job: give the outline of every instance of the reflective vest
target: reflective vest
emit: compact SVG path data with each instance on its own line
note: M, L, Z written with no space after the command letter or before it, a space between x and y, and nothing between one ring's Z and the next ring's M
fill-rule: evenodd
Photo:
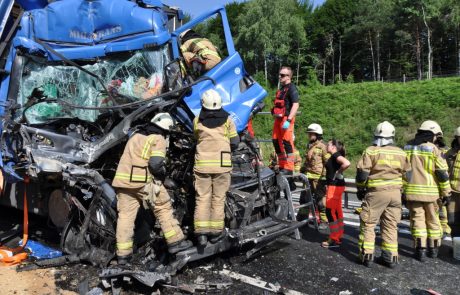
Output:
M185 42L180 48L182 53L189 52L193 54L194 56L198 56L202 59L204 60L209 59L208 55L209 56L216 58L220 60L221 58L218 53L216 48L208 39L204 38L193 38L195 39L190 39Z
M408 201L433 202L437 200L440 196L445 196L449 195L451 191L447 171L448 169L446 161L442 156L441 152L433 143L424 143L420 145L406 145L404 149L410 161L412 168L412 176L410 181L404 185L404 191Z
M455 150L451 149L447 154L447 160L449 168L449 172L451 189L455 191L456 192L460 192L460 154L458 150Z
M406 172L411 171L411 166L408 158L403 150L394 146L387 146L381 147L375 146L371 146L364 151L357 165L357 169L369 173L367 181L359 183L359 182L356 183L358 187L366 187L368 191L399 190L402 188Z
M194 120L194 132L197 139L197 143L195 157L194 171L201 173L224 173L232 170L232 166L230 142L230 138L236 137L238 135L233 121L229 116L225 123L218 127L214 128L206 128L196 117Z
M154 134L150 135L134 134L128 141L126 145L122 156L118 165L116 173L113 181L112 186L120 188L141 188L148 182L153 179L148 169L148 162L150 158L154 156L161 157L166 157L166 140L160 135Z
M319 179L323 176L324 178L326 172L324 168L327 161L330 157L330 155L327 151L326 146L322 140L317 140L315 143L309 144L307 152L305 154L305 161L303 165L302 171L306 173L308 179Z

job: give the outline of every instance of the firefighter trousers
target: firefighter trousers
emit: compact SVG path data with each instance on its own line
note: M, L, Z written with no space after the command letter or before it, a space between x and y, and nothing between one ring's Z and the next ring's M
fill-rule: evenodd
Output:
M221 233L224 228L225 206L226 194L229 189L231 180L231 176L230 172L208 174L195 172L196 207L195 208L194 220L195 234L199 235L204 234L214 234Z
M345 189L345 186L336 186L328 185L326 195L326 214L328 219L330 232L329 239L334 241L340 243L344 232L344 223L342 205L342 195Z
M451 233L451 229L448 224L447 207L448 206L443 206L441 198L437 200L437 203L439 208L438 213L438 215L442 229L442 233L448 235L452 234Z
M318 208L317 217L319 212L320 221L327 223L328 221L326 214L326 209L325 205L326 197L325 199L326 192L326 188L325 181L321 179L309 179L309 184L312 196L314 197L314 201L316 202L315 207ZM309 202L307 199L307 192L301 192L299 203L302 204ZM309 207L299 209L299 213L307 216L308 218L309 212Z
M447 211L448 221L449 224L451 229L451 233L452 237L460 237L460 193L456 192L452 192L451 202L450 203L447 207Z
M398 189L394 190L386 190L375 192L371 192L367 193L362 204L362 210L360 214L360 218L359 251L361 257L365 254L374 254L375 242L375 227L380 221L382 240L381 249L390 253L392 257L398 257L398 224L401 219L402 204L401 201L401 191Z
M414 239L414 247L419 247L424 248L428 247L433 248L441 246L442 228L437 214L438 210L437 201L430 202L408 201L406 206L410 212L410 220L411 232Z
M116 232L116 236L117 256L124 256L132 254L133 250L133 239L135 222L138 211L143 202L145 195L143 188L139 189L117 189L117 204L118 216ZM174 216L172 207L169 195L163 185L160 186L160 191L154 199L154 203L152 209L155 217L158 220L167 244L172 244L182 240L185 238L177 220Z
M295 157L294 150L295 152L294 139L294 127L295 119L292 119L288 129L284 130L282 127L284 123L287 119L287 116L282 118L275 118L274 126L273 128L272 139L275 151L278 157L278 162L279 168L290 171L294 171L295 161Z

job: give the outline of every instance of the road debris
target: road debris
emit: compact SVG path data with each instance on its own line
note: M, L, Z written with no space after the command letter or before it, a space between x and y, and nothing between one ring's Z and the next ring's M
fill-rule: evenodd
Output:
M257 279L244 275L227 270L223 270L218 273L227 276L231 278L242 282L259 288L264 290L273 292L278 294L293 295L302 295L305 294L294 290L286 289L282 287L278 284L274 284L258 279Z

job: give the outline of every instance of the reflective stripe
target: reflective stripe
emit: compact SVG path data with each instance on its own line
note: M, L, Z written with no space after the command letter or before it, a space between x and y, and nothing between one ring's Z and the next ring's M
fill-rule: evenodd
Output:
M425 229L412 229L411 232L414 237L427 237L427 230Z
M133 181L143 181L152 179L153 178L149 175L141 175L132 174L117 172L115 175L114 179L135 180Z
M194 221L194 224L195 228L206 228L210 227L210 223L212 222L208 221Z
M321 175L319 174L308 172L307 173L307 177L308 179L312 179L316 180L321 178Z
M164 152L158 151L153 151L150 156L153 157L164 157L166 156Z
M141 158L145 159L149 159L148 153L151 147L151 145L155 139L153 136L152 138L151 138L145 143L142 151Z
M397 252L398 250L398 244L391 244L383 242L382 243L382 247L381 245L382 250L385 250L393 252Z
M128 241L130 242L117 242L116 245L117 249L120 250L129 250L133 248L133 241Z
M377 187L393 185L397 185L402 186L402 179L400 178L398 179L368 179L367 184L368 187Z
M428 237L431 238L441 238L442 234L442 230L433 230L429 229L427 230L428 232Z
M210 221L210 227L217 228L223 228L224 226L224 221L222 220L220 221Z
M376 150L372 150L366 149L365 152L368 155L397 155L401 156L406 157L406 153L404 151L383 149Z
M196 166L207 167L218 167L227 166L231 166L232 164L231 160L196 160L195 163Z
M451 184L452 188L456 190L460 189L459 187L460 175L460 153L458 153L455 159L455 161L453 165L453 169L451 179Z
M164 235L165 239L169 239L176 235L176 231L175 230L171 230L169 231L164 233Z

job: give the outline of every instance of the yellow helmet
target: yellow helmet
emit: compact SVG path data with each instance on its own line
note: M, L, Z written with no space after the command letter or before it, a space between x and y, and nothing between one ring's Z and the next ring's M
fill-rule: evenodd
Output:
M396 136L395 135L395 128L392 124L387 121L385 121L378 124L374 132L374 136L379 137L387 138Z
M443 135L443 133L440 126L437 122L431 120L427 120L422 123L419 129L420 130L425 131L429 131L433 133L435 135Z
M213 89L209 89L202 94L201 99L201 103L203 107L209 110L218 110L222 108L222 99L220 95L217 91Z
M186 30L179 35L179 38L182 39L187 33L191 31L191 29L188 29Z
M164 130L169 130L171 126L175 125L174 124L174 121L170 114L168 113L159 113L155 115L151 121L151 123L155 124L155 125Z

